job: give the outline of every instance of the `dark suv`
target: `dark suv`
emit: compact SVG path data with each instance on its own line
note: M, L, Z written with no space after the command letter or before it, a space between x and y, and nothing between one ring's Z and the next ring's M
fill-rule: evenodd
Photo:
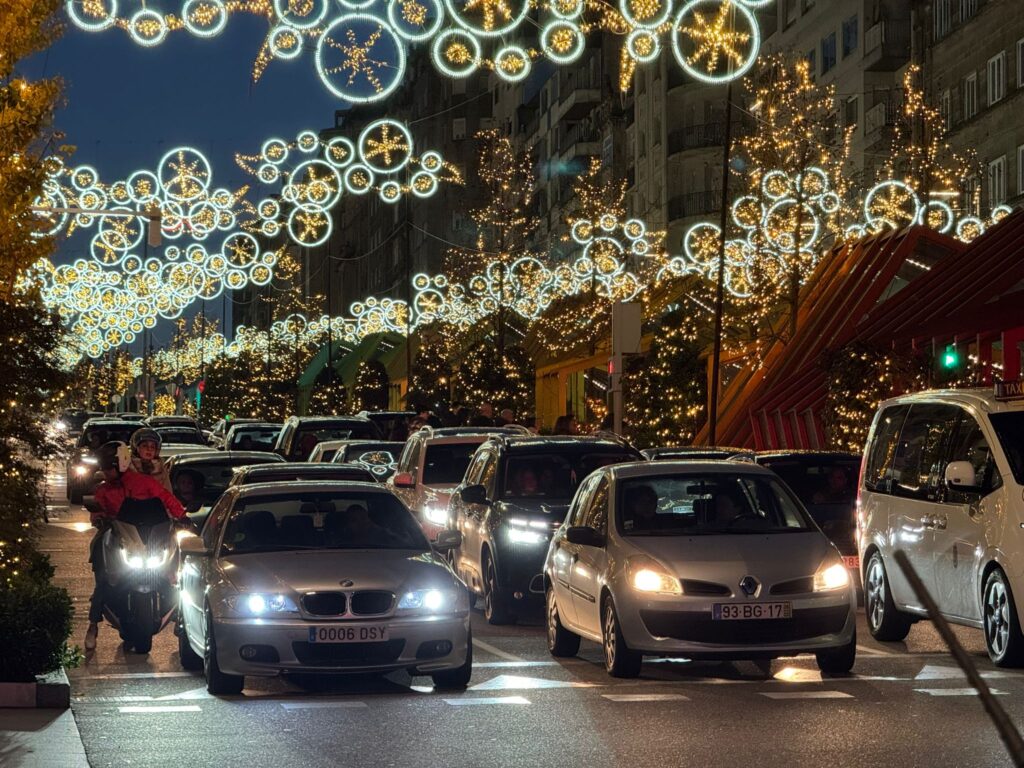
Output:
M575 490L586 476L604 465L641 460L640 453L622 440L602 437L548 436L495 436L483 443L475 452L461 485L455 490L448 505L448 525L462 532L462 546L452 554L453 565L472 592L484 598L484 613L490 624L513 623L518 612L542 604L542 596L530 593L530 582L542 571L551 535L562 523Z
M354 439L382 439L379 428L369 419L359 416L312 416L302 417L292 416L285 421L274 447L274 451L289 461L307 461L318 442L329 440Z
M67 462L67 498L74 504L82 503L84 496L91 494L98 483L96 476L99 469L96 453L100 446L111 441L129 442L133 433L140 428L140 424L115 418L93 418L86 422L82 433Z

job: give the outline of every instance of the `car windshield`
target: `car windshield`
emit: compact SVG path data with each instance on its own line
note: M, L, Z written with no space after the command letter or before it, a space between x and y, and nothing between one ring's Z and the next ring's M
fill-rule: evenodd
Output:
M410 513L397 498L388 493L350 491L346 492L293 493L277 495L261 495L242 499L236 504L226 525L222 543L224 553L234 554L297 549L372 549L428 551L429 545L420 527Z
M405 444L396 442L372 443L368 442L347 445L338 451L334 458L335 463L350 463L365 468L378 479L385 479L393 473L397 466L397 458Z
M243 450L272 451L275 442L281 430L280 425L258 427L234 428L229 434L227 446L229 450Z
M129 442L132 435L140 426L126 421L123 425L95 425L87 427L80 438L78 446L92 450L97 449L105 443L112 441Z
M422 483L426 485L456 485L462 480L468 466L479 444L478 442L465 442L427 445L424 466Z
M193 495L198 495L205 503L213 503L227 487L234 473L234 468L240 466L261 463L251 457L238 457L233 459L225 458L215 462L199 462L176 465L172 468L171 476L172 486L176 496L185 503Z
M758 534L812 530L812 526L799 504L778 480L760 475L703 473L688 475L657 476L628 479L620 483L617 523L619 529L625 536L638 536L720 534Z
M505 464L502 498L513 499L536 498L571 499L582 480L597 468L611 464L635 461L637 456L620 450L610 451L563 450L510 453Z
M159 428L155 430L160 437L163 443L170 444L186 444L205 445L206 441L201 432L193 429L183 428Z
M354 421L347 422L316 424L300 427L297 436L297 440L301 441L304 436L311 434L316 437L316 442L321 442L331 440L360 439L371 439L378 438L377 427L371 422L363 422Z
M295 481L344 481L375 482L373 476L366 470L358 466L331 465L323 468L289 469L288 464L284 462L280 467L268 472L254 472L248 473L244 476L241 484L265 483Z
M851 506L856 502L857 481L860 465L860 457L810 457L786 457L761 459L758 463L776 473L806 506L835 505Z
M990 419L1000 444L1007 459L1014 478L1018 484L1024 484L1024 410L990 414Z

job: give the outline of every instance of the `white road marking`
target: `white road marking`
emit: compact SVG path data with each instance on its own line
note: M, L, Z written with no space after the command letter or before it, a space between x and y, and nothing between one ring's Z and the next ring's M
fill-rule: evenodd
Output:
M602 697L614 702L651 702L674 701L689 701L689 697L679 694L602 694Z
M760 692L760 695L772 699L780 700L801 699L831 699L854 698L852 695L839 691L824 690L826 691L800 691L778 692Z
M963 671L957 667L952 667L936 665L925 665L914 679L919 680L940 680L963 679L965 678ZM1008 672L998 671L983 671L980 676L989 679L996 679L1014 677L1019 677L1021 675Z
M500 675L487 681L471 686L469 690L524 690L562 688L584 688L599 687L600 684L527 677L514 675Z
M778 682L791 683L818 683L822 682L822 678L820 670L786 666L773 675L773 679Z
M68 529L80 533L85 533L94 530L94 527L88 522L72 522L68 523L51 521L48 524L52 526Z
M856 647L858 653L873 656L890 657L898 655L891 652L858 644Z
M474 638L473 641L474 646L493 655L511 661L520 662L527 661L520 657L506 652L478 638Z
M202 712L201 708L196 705L183 705L177 706L162 705L158 706L124 706L119 708L120 713L129 713L133 714L140 713L162 713L195 712Z
M949 697L978 696L977 689L969 688L916 688L914 691L937 697ZM990 691L995 695L1005 695L1007 693L993 689Z
M588 662L579 659L571 660L559 661L513 661L491 662L478 662L474 661L473 668L519 668L549 666L562 666L566 664L583 664Z
M118 673L94 675L73 675L73 679L101 680L116 679L147 679L170 678L197 677L194 673L182 671L180 672L153 672L131 673Z
M282 702L280 706L286 710L321 709L346 708L346 709L367 708L367 703L360 701L302 701L298 702Z
M198 700L215 698L205 687L202 687L182 692L158 697L154 700L162 701L179 700Z
M530 701L523 697L517 696L510 696L508 697L502 697L448 698L444 699L445 703L454 706L471 706L512 704L513 705L529 705Z

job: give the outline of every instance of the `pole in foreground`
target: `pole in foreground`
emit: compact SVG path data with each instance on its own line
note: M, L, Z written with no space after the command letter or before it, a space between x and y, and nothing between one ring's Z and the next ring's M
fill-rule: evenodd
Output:
M717 445L717 432L723 316L724 310L725 249L727 235L728 215L728 184L730 164L732 116L732 85L731 80L727 87L723 155L719 254L714 315L714 332L708 420L708 444L712 446Z

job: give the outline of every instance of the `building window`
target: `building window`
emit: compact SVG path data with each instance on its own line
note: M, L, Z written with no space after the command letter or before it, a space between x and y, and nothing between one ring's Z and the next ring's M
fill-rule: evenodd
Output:
M943 127L946 131L950 130L952 125L951 102L951 98L950 89L945 89L940 96L939 109Z
M811 76L813 77L817 74L816 65L816 52L813 48L807 53L806 58L809 64L809 68Z
M968 120L974 117L977 112L978 105L977 96L977 76L975 72L965 78L963 90L963 114L964 120Z
M948 34L951 24L951 4L952 0L936 0L934 7L934 39L938 40L944 37Z
M1005 52L1001 51L1000 53L988 60L988 72L987 83L988 103L990 106L1002 99L1005 95Z
M858 16L855 14L842 23L843 57L847 57L857 49L859 40Z
M969 19L977 12L978 6L978 0L960 0L959 7L960 5L960 19L961 23Z
M1005 155L993 161L988 164L988 180L989 206L994 207L1004 202L1006 198L1006 181L1005 177L1006 165L1006 159Z
M859 119L859 100L857 96L846 99L845 108L844 123L846 127L855 125Z
M832 32L821 40L822 64L822 75L831 70L836 65L836 32Z
M980 209L979 190L979 180L976 175L970 177L966 180L965 191L966 199L965 204L966 212L973 215L977 215Z

